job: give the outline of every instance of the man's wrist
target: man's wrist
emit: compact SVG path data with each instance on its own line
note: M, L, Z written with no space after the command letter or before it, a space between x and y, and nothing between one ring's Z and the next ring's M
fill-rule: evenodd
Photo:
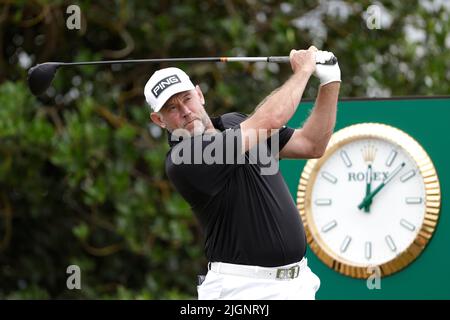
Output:
M302 69L300 69L294 73L292 77L296 79L297 80L301 80L308 79L312 76L313 72L312 70L312 72L308 70Z

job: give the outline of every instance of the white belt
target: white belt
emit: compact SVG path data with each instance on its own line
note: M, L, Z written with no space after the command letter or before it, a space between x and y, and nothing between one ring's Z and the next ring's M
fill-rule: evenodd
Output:
M221 274L224 274L240 276L255 278L272 279L279 280L290 280L298 277L300 273L303 269L307 267L307 259L303 258L300 262L295 263L284 266L276 267L264 267L247 265L231 264L230 263L214 262L209 264L209 269L214 272Z

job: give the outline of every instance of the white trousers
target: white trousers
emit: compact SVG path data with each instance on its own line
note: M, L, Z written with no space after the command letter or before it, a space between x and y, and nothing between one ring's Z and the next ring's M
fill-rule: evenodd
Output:
M197 287L199 300L314 300L317 292L320 286L320 279L310 269L305 262L305 266L301 268L297 277L293 279L285 279L281 280L272 278L260 277L257 266L251 266L255 271L256 276L245 276L225 273L209 270L203 283ZM278 268L289 267L291 265L273 268L275 273Z

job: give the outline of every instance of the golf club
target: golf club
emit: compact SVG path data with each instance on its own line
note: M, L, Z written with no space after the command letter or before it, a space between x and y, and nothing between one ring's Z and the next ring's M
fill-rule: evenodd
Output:
M149 63L172 62L262 62L287 63L290 61L289 56L271 56L267 57L210 57L188 58L172 58L150 59L122 60L98 61L74 62L67 63L63 62L50 62L39 64L29 69L28 74L28 84L31 91L35 96L41 95L49 88L58 68L62 66L92 65L113 64L138 63ZM331 59L319 64L333 65L337 63L337 58L333 56Z

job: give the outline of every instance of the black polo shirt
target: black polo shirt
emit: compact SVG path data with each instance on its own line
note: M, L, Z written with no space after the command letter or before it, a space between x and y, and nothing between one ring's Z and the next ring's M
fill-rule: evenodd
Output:
M289 264L301 260L306 250L306 239L302 223L298 211L281 174L277 169L275 174L263 175L260 170L265 166L258 161L250 162L247 151L245 155L245 164L236 160L240 149L240 123L248 117L239 113L229 113L217 118L211 119L214 125L220 132L208 135L207 139L200 139L200 144L194 142L195 138L182 139L178 142L174 142L169 134L169 142L172 147L168 153L165 161L167 175L177 190L190 205L199 221L204 232L206 257L211 262L220 262L271 267ZM214 155L219 154L208 149L212 142L225 141L232 133L236 146L233 150L223 144L224 159L231 154L232 163L224 160L222 164L208 161L195 162L194 154L206 151ZM278 131L279 151L283 148L292 136L295 129L284 127ZM180 162L180 155L186 156L188 148L192 151L189 157L192 161ZM267 145L270 146L271 139L267 139Z

